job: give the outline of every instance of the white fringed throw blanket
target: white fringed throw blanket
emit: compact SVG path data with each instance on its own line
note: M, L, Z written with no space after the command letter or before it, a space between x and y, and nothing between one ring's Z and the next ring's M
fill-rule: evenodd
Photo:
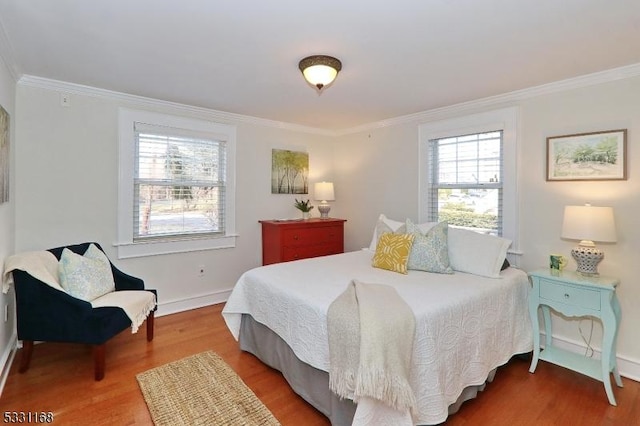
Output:
M12 271L17 269L27 272L35 278L60 291L64 291L59 282L58 273L58 260L50 251L30 251L12 255L5 260L3 278L3 285L2 290L6 295L13 284L13 278Z
M391 286L376 284L367 284L353 280L345 291L333 301L328 310L327 318L330 359L330 389L342 398L351 398L356 402L362 398L372 398L400 411L412 410L416 404L414 395L409 383L409 376L415 328L415 318L411 309Z

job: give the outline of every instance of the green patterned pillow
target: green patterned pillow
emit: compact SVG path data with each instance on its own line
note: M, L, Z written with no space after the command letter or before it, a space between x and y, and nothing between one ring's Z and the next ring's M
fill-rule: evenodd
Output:
M411 248L414 238L414 234L397 234L386 232L379 237L372 263L374 267L401 273L407 275L407 264Z
M77 254L66 248L63 251L58 266L58 272L61 286L71 295L75 297L89 302L105 294L115 290L115 285L113 275L109 261L105 254L92 243L83 256Z
M419 227L407 219L406 224L407 233L413 234L415 236L408 261L407 268L411 270L420 270L429 272L440 273L453 274L454 272L450 265L448 250L448 222L441 222L434 226L423 235Z

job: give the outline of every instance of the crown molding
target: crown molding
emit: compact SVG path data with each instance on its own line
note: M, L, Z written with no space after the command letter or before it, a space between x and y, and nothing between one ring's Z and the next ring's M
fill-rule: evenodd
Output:
M594 73L537 86L457 104L393 118L338 131L337 136L352 134L386 127L414 122L426 122L449 118L456 116L480 111L484 109L511 106L520 101L537 97L575 89L587 87L640 76L640 63Z
M230 124L249 124L282 129L292 131L329 136L336 136L335 132L329 130L249 116L210 109L134 95L83 85L28 75L23 75L18 81L18 85L45 89L72 94L87 96L125 103L128 107L141 108L152 108L190 116Z
M414 122L423 123L481 111L490 108L498 108L513 105L521 101L537 97L636 77L640 76L640 63L634 64L519 90L444 107L429 110L379 121L341 130L328 130L272 120L198 107L118 92L82 85L28 75L24 75L17 80L20 85L35 87L73 94L90 96L122 102L134 107L143 108L157 108L168 109L174 112L230 124L249 124L319 135L330 136L340 136L369 131L376 129ZM4 51L11 51L9 46L0 26L0 57ZM8 67L15 76L19 75L16 67Z

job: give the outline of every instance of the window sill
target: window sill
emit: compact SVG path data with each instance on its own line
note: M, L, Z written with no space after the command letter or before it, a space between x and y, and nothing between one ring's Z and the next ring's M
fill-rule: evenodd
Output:
M191 239L171 241L150 241L131 243L124 243L114 244L117 248L117 255L119 259L140 257L187 252L228 248L235 248L237 235L228 235L224 237L200 239Z

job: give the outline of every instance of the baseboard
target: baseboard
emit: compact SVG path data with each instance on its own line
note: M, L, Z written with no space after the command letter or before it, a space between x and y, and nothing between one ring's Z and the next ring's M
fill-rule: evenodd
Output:
M11 367L16 353L17 345L17 334L13 333L9 341L0 357L1 374L0 375L0 396L1 398L9 373Z
M158 309L155 316L162 316L171 314L190 310L212 305L226 302L230 295L233 288L229 288L229 289L181 299L177 299L169 301L160 301L158 304Z
M617 364L620 375L624 377L635 381L640 382L640 360L630 358L618 353L617 356ZM552 335L554 346L574 353L585 354L587 349L583 342L580 342L563 337ZM597 359L601 359L601 351L597 348L593 348L593 357ZM544 346L545 338L545 334L541 332L541 345Z

